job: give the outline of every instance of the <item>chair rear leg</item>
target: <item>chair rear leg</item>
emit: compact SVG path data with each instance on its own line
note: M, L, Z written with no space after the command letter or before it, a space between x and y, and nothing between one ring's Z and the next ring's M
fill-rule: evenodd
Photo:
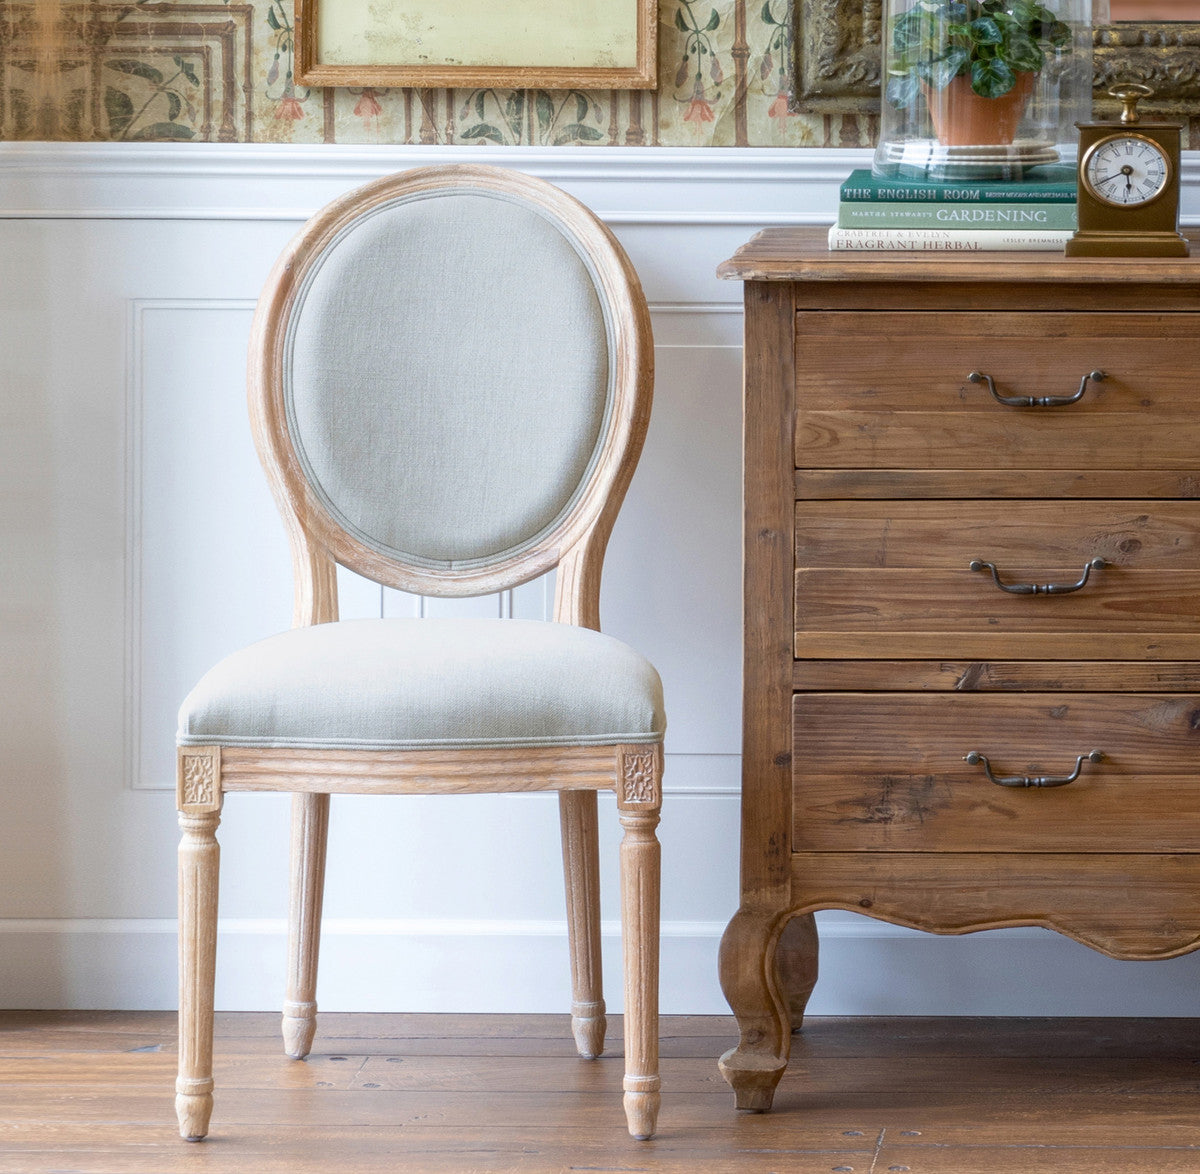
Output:
M572 1029L579 1055L585 1058L595 1058L603 1052L606 1030L606 1011L602 991L600 924L597 794L594 790L559 792L559 798L572 986Z
M655 834L661 803L662 746L622 747L617 793L620 824L625 829L620 849L625 1008L624 1013L625 1060L624 1105L630 1134L641 1141L654 1135L660 1106L658 1006L661 848Z
M299 793L292 795L291 890L289 928L289 955L286 999L283 1007L282 1028L285 1054L302 1060L311 1050L316 1028L316 991L330 798L328 794Z

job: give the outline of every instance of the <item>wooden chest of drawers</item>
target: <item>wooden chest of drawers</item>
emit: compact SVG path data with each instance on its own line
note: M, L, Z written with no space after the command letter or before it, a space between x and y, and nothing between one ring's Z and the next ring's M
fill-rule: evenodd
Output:
M720 1062L742 1109L768 1109L817 970L812 910L839 907L942 934L1013 925L1046 925L1117 958L1166 958L1200 946L1200 260L1066 259L1056 254L827 253L822 229L772 229L760 234L719 271L745 283L745 642L741 905L721 943L721 983L741 1026L741 1043Z

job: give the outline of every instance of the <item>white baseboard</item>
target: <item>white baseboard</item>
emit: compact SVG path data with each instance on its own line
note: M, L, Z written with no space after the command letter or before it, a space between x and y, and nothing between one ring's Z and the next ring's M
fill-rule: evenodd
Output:
M1200 954L1154 964L1118 962L1040 928L1003 930L957 938L921 934L849 914L824 914L822 920L821 976L809 1010L816 1015L1134 1015L1186 1017L1196 1015ZM555 921L345 919L326 922L318 999L325 1011L540 1013L569 1006L565 925ZM172 919L0 919L0 986L8 1009L173 1009L176 937ZM216 1005L222 1010L274 1011L281 1003L286 949L283 920L232 919L221 922ZM717 982L717 950L723 923L676 921L662 925L661 1009L664 1014L728 1014ZM619 927L604 923L605 982L609 1008L621 1011Z

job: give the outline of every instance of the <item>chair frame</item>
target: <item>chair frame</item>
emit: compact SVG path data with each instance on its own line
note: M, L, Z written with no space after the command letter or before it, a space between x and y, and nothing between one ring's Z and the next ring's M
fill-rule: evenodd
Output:
M416 169L371 183L328 206L311 219L279 258L258 302L251 337L247 392L254 440L288 533L294 572L293 628L337 621L337 564L389 586L433 596L493 593L557 568L554 621L599 629L599 581L606 544L641 451L648 423L653 380L653 352L649 315L636 274L615 238L581 203L543 181L493 167L456 165ZM307 272L341 230L365 213L402 195L463 188L497 193L535 204L570 233L587 257L612 316L612 404L607 433L581 493L534 546L485 566L445 572L395 562L342 531L307 484L288 433L283 400L284 332ZM621 911L625 984L625 1110L630 1134L647 1139L655 1130L660 1100L658 1066L658 970L660 847L655 833L661 804L662 745L649 743L574 747L364 751L186 745L178 747L180 1012L176 1109L182 1138L198 1141L207 1134L213 1104L212 1051L219 857L216 833L226 792L281 791L293 793L289 957L282 1025L286 1054L301 1059L311 1050L316 1024L316 983L330 794L443 794L556 791L559 797L572 985L571 1024L580 1056L594 1057L603 1050L606 1021L601 987L597 791L615 790L620 824Z

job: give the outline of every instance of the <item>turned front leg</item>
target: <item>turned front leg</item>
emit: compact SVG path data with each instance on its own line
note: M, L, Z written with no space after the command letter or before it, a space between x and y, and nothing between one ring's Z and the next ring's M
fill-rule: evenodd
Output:
M658 1006L661 848L654 832L660 820L662 758L661 745L624 753L618 792L619 819L624 831L620 850L624 968L624 1036L626 1065L624 1081L624 1105L630 1134L641 1141L655 1133L660 1104Z
M220 756L217 748L181 748L179 755L179 823L182 834L178 854L179 970L179 1051L176 1090L176 1110L181 1138L199 1142L207 1134L213 1105L212 1052L218 897L219 851L215 833L220 821Z

